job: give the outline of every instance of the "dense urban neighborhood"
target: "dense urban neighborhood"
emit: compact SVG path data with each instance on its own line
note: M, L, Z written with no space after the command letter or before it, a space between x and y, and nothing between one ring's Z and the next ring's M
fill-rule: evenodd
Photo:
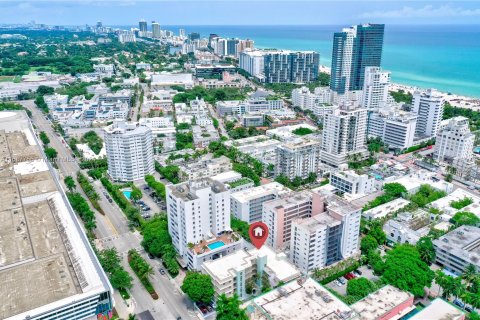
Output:
M0 27L0 204L0 319L171 319L242 320L299 319L387 320L480 319L480 101L465 105L432 88L399 89L391 80L391 72L381 68L385 24L359 24L332 32L333 50L331 66L323 66L320 52L256 48L254 39L241 39L212 34L162 29L159 23L141 20L135 28L123 29L98 23L75 28L34 24ZM257 249L249 236L249 225L262 221L269 229L264 245Z

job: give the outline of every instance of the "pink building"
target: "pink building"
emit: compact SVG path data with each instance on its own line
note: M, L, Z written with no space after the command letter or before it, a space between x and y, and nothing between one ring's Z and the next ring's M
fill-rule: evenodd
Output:
M305 218L317 215L324 212L324 199L321 195L307 191L303 191L301 192L293 192L285 194L274 200L268 201L263 203L263 208L262 221L269 227L269 233L267 241L267 244L276 249L282 248L290 242L292 221L298 218Z

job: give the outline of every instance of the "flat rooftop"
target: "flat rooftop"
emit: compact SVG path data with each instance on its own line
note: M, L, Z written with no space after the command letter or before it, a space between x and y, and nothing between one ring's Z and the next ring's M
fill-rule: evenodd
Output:
M453 192L449 194L445 197L439 199L431 203L430 202L430 206L437 208L443 211L452 216L457 212L462 211L466 211L471 212L480 217L480 197L466 190L460 188L456 188ZM451 206L451 202L465 199L466 198L472 199L473 203L460 209L456 209Z
M441 319L450 320L456 320L463 319L465 313L453 305L439 298L438 298L430 302L432 303L409 319L412 320L419 320L436 319L443 320Z
M290 282L257 298L245 304L251 320L265 320L269 319L282 320L295 320L299 319L318 320L345 320L358 319L358 315L347 305L330 293L323 287L310 277L302 282L298 280Z
M213 180L210 178L199 178L201 179L186 182L174 185L167 186L175 197L180 198L184 201L191 201L199 199L197 195L195 191L207 188L211 188L212 192L219 193L228 191L227 187L222 183L218 181Z
M110 289L107 279L96 259L86 237L68 203L62 189L51 173L50 167L42 155L40 148L27 119L23 112L17 112L8 117L0 111L0 146L6 159L13 160L3 162L0 171L0 296L2 300L0 304L0 319L7 319L13 317L21 319L54 309L53 302L56 306L70 303Z
M394 212L405 207L409 204L410 204L410 201L402 198L398 198L396 199L391 201L371 209L362 212L362 216L366 217L370 217L373 219L386 217L389 214Z
M359 314L361 320L383 319L382 317L401 305L405 304L401 310L398 310L397 314L406 314L414 308L413 303L414 298L412 294L401 290L390 285L387 285L370 294L363 299L351 305L351 308Z
M480 265L480 228L471 226L462 226L449 232L433 242L436 248L439 248L447 252L451 255L454 255L470 262L475 265Z
M272 182L267 184L266 184L245 190L233 193L231 197L240 202L243 203L250 201L250 200L260 198L272 194L277 194L279 195L293 191L288 188L277 182Z

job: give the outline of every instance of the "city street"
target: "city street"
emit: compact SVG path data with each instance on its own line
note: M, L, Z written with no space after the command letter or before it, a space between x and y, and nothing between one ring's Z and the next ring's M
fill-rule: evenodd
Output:
M192 303L180 292L173 279L170 279L167 275L163 276L158 271L161 266L160 260L150 260L141 245L141 236L138 232L132 233L128 226L128 221L116 204L108 202L104 194L105 190L99 181L94 181L93 185L100 198L99 203L106 215L102 215L95 210L97 226L95 233L101 247L106 248L115 247L122 257L122 265L131 275L134 280L132 289L130 289L132 308L136 314L149 310L155 319L164 320L176 319L180 317L184 319L195 319L195 314ZM32 112L32 120L37 130L46 132L50 139L50 146L56 149L58 153L59 176L63 185L63 177L70 175L75 177L80 168L63 141L62 137L58 136L51 127L51 123L32 101L18 101ZM160 298L154 301L150 295L141 284L129 266L127 260L127 252L131 249L137 249L147 261L155 269L155 274L151 277L151 281ZM117 299L116 303L119 311L128 309L125 302ZM87 199L81 188L76 188ZM123 318L129 314L121 314Z

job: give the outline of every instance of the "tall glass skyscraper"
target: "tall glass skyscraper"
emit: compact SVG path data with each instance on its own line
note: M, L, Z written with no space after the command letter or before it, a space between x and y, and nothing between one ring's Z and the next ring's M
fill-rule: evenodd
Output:
M350 27L334 34L333 43L331 77L331 81L330 86L332 90L340 94L353 90L363 90L365 71L365 67L380 67L383 48L384 28L384 24L364 24Z
M139 30L142 32L147 32L148 27L147 26L147 22L144 20L140 20L139 23Z

